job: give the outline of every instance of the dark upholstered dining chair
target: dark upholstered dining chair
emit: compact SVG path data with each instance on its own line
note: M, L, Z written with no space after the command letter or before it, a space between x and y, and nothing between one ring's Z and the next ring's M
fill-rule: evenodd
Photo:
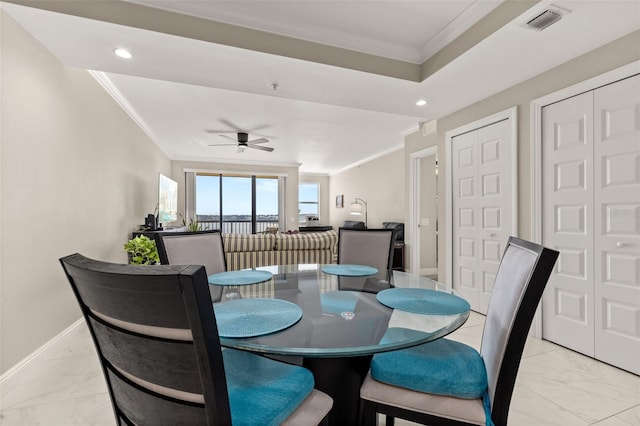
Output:
M353 264L371 266L377 268L382 273L392 268L393 254L393 230L389 229L353 229L339 228L338 251L338 264Z
M248 352L221 348L214 312L210 298L205 268L200 265L181 266L165 265L143 266L106 263L75 254L60 259L61 263L82 311L98 353L118 425L256 425L271 424L308 425L323 422L333 403L330 397L314 389L313 375L306 369L271 360Z
M162 264L180 265L203 265L209 275L226 271L226 261L222 237L218 230L213 230L209 231L187 232L177 232L165 233L160 236L160 247L158 248L160 260Z
M429 425L506 425L514 385L526 339L535 312L559 252L510 236L497 272L485 322L480 352L464 344L444 338L411 348L375 355L372 361L370 371L361 388L362 424L375 424L376 412L387 415L387 425L392 424L394 417Z

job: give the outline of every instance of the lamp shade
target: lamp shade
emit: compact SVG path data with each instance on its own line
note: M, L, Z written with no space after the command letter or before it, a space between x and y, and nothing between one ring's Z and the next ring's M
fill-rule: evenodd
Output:
M363 213L363 205L359 203L355 202L357 203L351 203L350 206L350 214L355 215L362 215Z

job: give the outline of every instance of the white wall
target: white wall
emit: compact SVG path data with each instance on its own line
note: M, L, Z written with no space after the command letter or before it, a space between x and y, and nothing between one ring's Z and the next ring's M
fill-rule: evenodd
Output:
M0 308L1 338L0 369L3 373L79 319L82 315L58 261L60 257L76 252L101 260L127 262L122 246L148 213L152 213L157 201L158 173L170 174L170 162L86 71L65 67L20 27L6 13L1 12L1 70L0 227Z
M330 224L337 230L345 220L364 220L363 216L349 215L349 204L353 202L356 197L367 201L368 211L368 228L380 228L383 222L389 221L406 223L407 207L405 201L406 196L405 185L405 166L404 151L400 149L384 156L352 168L330 177L329 185ZM337 195L344 195L344 208L336 208L335 199Z
M531 145L530 104L532 100L604 73L640 59L640 30L599 48L473 105L437 120L437 134L423 136L418 132L405 137L405 157L408 162L410 154L437 144L439 163L439 176L445 177L449 161L445 155L445 135L448 131L514 106L518 107L517 123L518 127L518 233L521 238L531 239L532 220L531 203L532 197L531 184ZM450 216L445 210L445 179L438 179L438 192L442 201L438 206L439 230L446 230L446 222ZM438 249L439 266L438 279L446 283L445 258L447 250L445 232L439 232ZM406 229L405 238L410 242L411 229Z

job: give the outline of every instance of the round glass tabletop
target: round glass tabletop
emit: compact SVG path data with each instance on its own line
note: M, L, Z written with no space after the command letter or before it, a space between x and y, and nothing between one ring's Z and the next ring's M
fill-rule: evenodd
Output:
M232 290L225 287L213 304L222 304L232 300L247 298L269 298L283 300L297 305L302 311L302 317L292 325L278 332L254 337L220 337L223 346L272 354L311 357L338 357L361 356L408 347L434 340L452 332L461 326L469 316L469 310L458 310L451 314L441 310L425 309L423 313L413 305L411 310L402 310L402 304L394 309L380 302L376 296L378 292L394 288L425 289L450 294L442 284L429 279L398 271L384 271L370 276L341 276L322 272L322 265L308 264L263 267L255 269L272 272L272 278L266 282L241 286L234 289L232 298L224 293ZM240 330L237 335L244 335Z

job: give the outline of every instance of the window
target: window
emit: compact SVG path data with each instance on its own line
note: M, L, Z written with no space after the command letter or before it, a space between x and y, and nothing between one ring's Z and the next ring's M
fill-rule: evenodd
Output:
M203 229L218 229L225 233L253 233L262 232L271 227L278 227L279 217L278 178L270 176L256 176L221 174L198 174L194 177L196 190L195 205L196 216Z
M299 186L299 222L307 222L309 216L319 219L319 183L301 183Z

